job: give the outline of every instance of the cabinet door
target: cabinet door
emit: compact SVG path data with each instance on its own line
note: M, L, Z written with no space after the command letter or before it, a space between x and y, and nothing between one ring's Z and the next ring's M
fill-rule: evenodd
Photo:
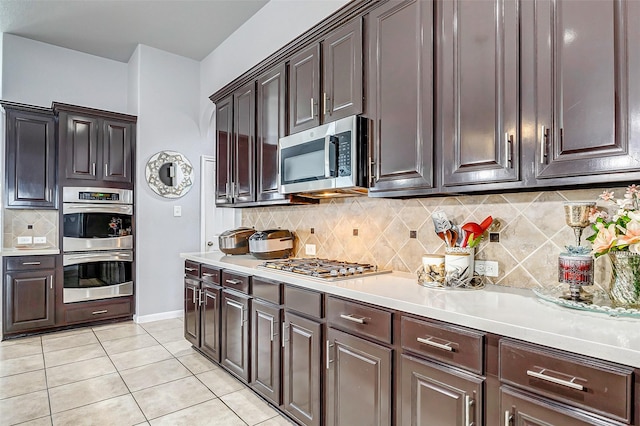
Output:
M326 405L326 424L347 426L356 424L385 426L391 424L391 365L392 353L391 349L339 331L329 327L327 339L326 370L326 385L325 389Z
M518 392L508 387L504 386L500 388L500 407L504 417L504 426L577 426L596 425L600 426L615 425L619 425L622 423L609 422L600 418L591 417L587 413L564 406L558 404L554 404L547 400L528 394Z
M251 328L252 332L251 347L251 358L252 362L251 375L251 386L275 405L279 406L281 402L280 392L281 372L281 346L280 341L281 315L282 309L274 305L254 298L252 305L252 317Z
M257 194L257 201L264 201L284 199L284 195L278 193L278 161L277 150L279 138L285 136L286 116L286 87L285 66L282 64L257 79L257 133L256 144Z
M286 311L283 332L283 354L284 359L283 366L283 409L297 421L307 426L319 426L321 421L321 398L322 324L302 317Z
M200 303L200 347L202 351L218 362L220 361L220 299L221 291L219 287L203 284Z
M251 202L255 201L255 87L255 83L252 82L234 93L233 124L234 133L233 158L232 166L234 179L233 180L233 195L234 203Z
M441 48L438 55L440 66L437 84L441 111L440 140L442 151L443 186L519 180L519 94L518 69L519 29L518 0L495 0L485 1L459 0L438 3L438 38Z
M320 77L319 74L320 48L319 44L315 44L291 58L289 65L289 135L297 132L320 125L319 112Z
M59 116L59 134L61 142L60 145L66 147L66 156L63 151L60 155L65 155L65 166L64 175L66 179L97 180L98 144L99 119L95 117L85 116L78 114L61 112Z
M399 2L389 2L372 11L369 18L369 67L370 73L368 96L373 124L373 174L370 190L372 194L389 191L432 188L433 181L433 1L410 0Z
M102 135L103 155L101 164L102 168L102 179L106 181L126 183L132 183L132 152L133 124L131 123L105 119L102 123Z
M3 329L5 333L32 331L42 328L55 325L55 270L25 271L18 272L12 271L6 273L4 285L4 312Z
M221 302L222 306L221 313L221 362L228 370L247 382L249 378L249 324L248 322L250 313L249 308L249 298L241 294L227 290L223 290Z
M196 348L200 343L200 312L199 307L200 289L199 291L200 285L199 281L187 278L184 279L184 321L185 339L192 343Z
M323 67L323 96L322 103L323 123L334 121L351 115L360 114L363 109L363 71L362 20L359 18L328 35L322 43Z
M479 426L483 425L483 378L453 368L412 357L402 354L401 359L401 374L398 384L401 388L401 396L398 400L402 418L401 425L406 426L432 425L445 426L465 426L473 423Z
M633 11L636 6L631 2L618 0L596 1L557 0L559 1L538 1L533 11L536 64L535 95L537 100L535 128L536 140L538 144L536 168L538 178L582 176L639 170L640 164L640 142L629 138L638 126L631 124L634 117L629 115L629 107L637 111L637 105L628 104L629 84L633 84L638 70L628 68L635 62L631 59L637 50L637 39L632 39L635 23L625 12L629 8Z
M232 175L231 171L232 163L233 131L233 98L230 96L216 103L216 134L217 138L216 145L216 171L215 194L215 203L219 205L232 203L231 192L230 186L232 182Z
M52 114L19 111L7 109L6 120L6 207L56 208L56 186L55 179L56 167L55 120Z

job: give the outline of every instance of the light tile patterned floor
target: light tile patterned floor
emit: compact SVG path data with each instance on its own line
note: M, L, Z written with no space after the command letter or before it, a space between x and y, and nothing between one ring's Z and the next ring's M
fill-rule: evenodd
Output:
M54 333L41 336L10 340L0 343L0 426L19 424L32 426L57 425L150 425L291 426L290 422L253 393L242 383L194 350L183 337L183 323L179 318L148 323L138 324L128 322Z

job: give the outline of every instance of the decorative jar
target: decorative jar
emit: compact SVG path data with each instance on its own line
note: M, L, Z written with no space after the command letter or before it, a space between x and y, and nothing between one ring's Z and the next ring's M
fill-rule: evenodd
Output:
M609 295L614 306L625 307L640 307L640 254L633 253L628 251L610 251L608 255L612 265L612 278L609 290Z

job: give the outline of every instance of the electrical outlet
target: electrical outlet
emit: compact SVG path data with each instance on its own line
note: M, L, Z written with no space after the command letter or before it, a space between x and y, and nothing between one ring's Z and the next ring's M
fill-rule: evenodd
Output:
M483 275L490 277L498 277L499 273L498 261L492 261L476 260L474 264L474 269L478 274Z
M305 254L308 255L316 255L316 245L314 244L306 244L305 247Z
M46 244L47 241L46 238L47 237L41 236L37 237L34 237L34 244Z
M180 217L182 214L181 210L181 206L173 206L173 216L176 217Z
M17 244L23 245L24 244L32 244L33 239L32 238L31 236L18 236L17 239Z

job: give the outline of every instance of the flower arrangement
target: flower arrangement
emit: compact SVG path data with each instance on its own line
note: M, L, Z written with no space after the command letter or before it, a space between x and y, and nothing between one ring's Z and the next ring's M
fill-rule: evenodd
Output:
M640 254L640 187L634 184L627 187L624 197L616 199L613 192L604 191L598 198L616 207L615 213L612 215L595 207L591 209L589 219L595 233L586 239L592 243L592 253L596 258L612 251L627 251L633 253Z

